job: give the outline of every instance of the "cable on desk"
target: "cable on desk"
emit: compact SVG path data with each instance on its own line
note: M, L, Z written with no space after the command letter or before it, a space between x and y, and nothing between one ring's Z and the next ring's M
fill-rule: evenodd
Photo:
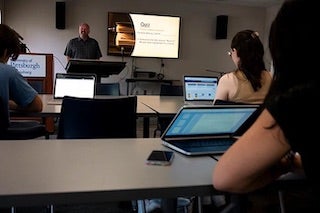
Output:
M217 161L218 161L220 160L213 155L210 155L211 158Z

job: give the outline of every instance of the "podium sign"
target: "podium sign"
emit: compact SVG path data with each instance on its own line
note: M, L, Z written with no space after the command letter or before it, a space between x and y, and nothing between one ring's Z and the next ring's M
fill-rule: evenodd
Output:
M20 54L17 60L13 61L9 58L8 64L14 67L25 77L46 77L46 55L42 55L24 54Z

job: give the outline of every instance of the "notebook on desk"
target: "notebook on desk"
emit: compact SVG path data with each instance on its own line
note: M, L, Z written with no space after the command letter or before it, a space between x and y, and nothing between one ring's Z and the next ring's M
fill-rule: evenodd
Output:
M56 73L56 75L54 85L54 89L53 98L48 101L48 104L62 104L62 100L64 96L68 96L84 98L94 98L95 94L96 76L95 74L63 73Z
M162 141L162 144L176 151L189 156L202 155L223 154L237 139L241 135L249 128L256 118L260 110L258 105L220 105L206 106L203 105L199 106L185 106L180 109L161 137Z
M191 76L185 75L187 76L183 76L183 80L184 100L184 104L187 105L212 105L214 101L217 86L218 82L218 77L212 76Z

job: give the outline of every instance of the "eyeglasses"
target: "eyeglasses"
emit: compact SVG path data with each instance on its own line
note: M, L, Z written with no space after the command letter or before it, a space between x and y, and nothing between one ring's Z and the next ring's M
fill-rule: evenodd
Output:
M233 48L231 48L229 52L228 50L227 53L231 58L233 52L236 50Z

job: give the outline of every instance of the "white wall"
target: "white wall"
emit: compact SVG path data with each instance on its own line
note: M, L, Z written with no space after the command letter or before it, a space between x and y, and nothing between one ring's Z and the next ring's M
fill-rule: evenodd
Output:
M39 53L50 53L54 54L54 68L55 72L64 72L64 68L67 62L63 53L68 40L78 35L78 24L81 22L88 22L91 27L91 36L97 39L103 52L103 56L102 60L113 61L121 61L121 57L107 56L107 12L130 12L162 14L181 16L181 32L180 55L180 59L164 59L165 69L165 78L170 79L177 79L181 80L183 74L218 75L216 74L207 72L206 69L214 70L222 72L228 72L234 69L234 65L226 53L230 48L230 42L235 33L244 29L251 29L259 31L262 41L267 42L268 24L272 19L269 11L265 8L226 5L203 2L197 3L186 0L150 0L147 1L141 0L66 0L66 29L62 30L55 29L55 0L2 0L4 9L4 22L12 27L24 37L24 41L32 52ZM216 15L229 15L228 28L228 38L221 40L215 40ZM160 59L138 58L135 61L136 66L143 69L152 71L159 72L160 68ZM125 57L128 67L116 76L111 76L111 81L120 81L122 84L122 93L126 90L124 78L131 77L132 58ZM266 56L266 65L269 66L270 60Z
M4 0L0 0L0 6L1 14L1 18L0 16L1 22L0 23L3 23L3 19L2 21L3 17L4 4Z

